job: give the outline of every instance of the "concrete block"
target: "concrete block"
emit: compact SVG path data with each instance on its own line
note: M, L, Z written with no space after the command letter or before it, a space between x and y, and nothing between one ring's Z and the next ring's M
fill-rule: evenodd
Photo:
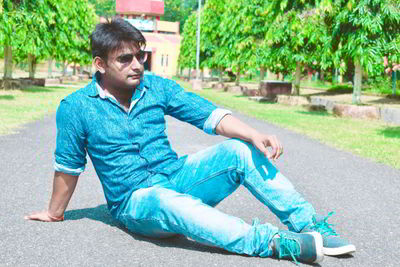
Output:
M400 109L396 108L390 108L382 107L380 110L380 114L381 120L385 121L385 122L397 125L400 125Z
M286 95L290 95L292 90L292 83L282 81L278 81L264 80L266 81L261 81L259 86L260 94L263 96L267 96L282 95L282 94Z
M306 98L308 97L298 96L279 95L277 97L277 102L282 104L291 105L309 105L310 101Z
M325 108L328 112L332 112L333 110L333 108L336 103L336 102L333 101L325 98L317 97L313 96L311 97L310 98L310 104L313 106L324 106Z
M333 113L336 115L343 117L350 117L364 119L376 119L376 120L380 119L380 111L378 107L370 106L358 106L342 104L335 104L333 108Z
M243 91L243 95L248 96L259 96L260 94L259 90L257 89L248 89Z
M224 91L235 93L243 93L243 91L248 90L248 88L244 86L228 86L230 87L226 87L225 86Z

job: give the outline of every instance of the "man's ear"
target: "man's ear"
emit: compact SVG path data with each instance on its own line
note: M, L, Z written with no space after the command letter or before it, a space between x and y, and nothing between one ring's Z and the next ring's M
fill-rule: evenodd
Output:
M102 74L106 73L105 72L106 62L101 58L97 56L93 59L93 62L95 66L96 70L97 70Z

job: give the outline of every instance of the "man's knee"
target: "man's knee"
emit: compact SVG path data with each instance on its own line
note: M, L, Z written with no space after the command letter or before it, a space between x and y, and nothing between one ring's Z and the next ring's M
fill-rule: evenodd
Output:
M238 139L230 139L225 141L221 144L223 144L224 152L242 156L245 157L251 157L254 149L253 145L251 144Z

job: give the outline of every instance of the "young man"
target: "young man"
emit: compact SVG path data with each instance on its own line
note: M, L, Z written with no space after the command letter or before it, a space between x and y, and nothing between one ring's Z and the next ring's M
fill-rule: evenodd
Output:
M230 111L218 108L206 100L185 91L175 82L155 76L143 76L143 65L147 56L141 49L147 44L141 33L127 22L121 19L114 19L106 23L98 24L91 36L92 53L97 72L89 85L65 98L60 104L57 114L57 141L55 155L55 173L53 191L48 210L31 214L26 219L50 222L62 221L64 212L73 193L79 176L86 164L86 152L90 156L103 187L109 210L114 217L134 233L152 237L167 237L177 234L182 234L202 243L218 246L232 252L263 257L272 256L309 262L320 262L325 254L336 255L355 252L354 246L339 238L324 218L317 216L311 204L305 201L288 180L269 161L277 159L283 152L282 145L275 136L262 134L232 116ZM270 224L248 224L238 218L225 214L214 208L221 201L235 190L242 183L257 199L263 203L288 227L289 231L281 230ZM210 134L219 134L231 139L192 155L179 158L171 148L165 133L165 114L189 123Z

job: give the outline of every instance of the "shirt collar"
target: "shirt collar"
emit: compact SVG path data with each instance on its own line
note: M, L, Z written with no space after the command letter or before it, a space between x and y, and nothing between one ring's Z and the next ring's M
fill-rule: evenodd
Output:
M107 96L106 94L99 84L100 78L101 80L101 75L99 71L97 71L93 76L92 81L89 86L90 86L89 96L94 97L99 96L100 98L104 98ZM145 75L141 78L140 83L136 88L140 91L143 91L144 88L149 89L149 82Z

